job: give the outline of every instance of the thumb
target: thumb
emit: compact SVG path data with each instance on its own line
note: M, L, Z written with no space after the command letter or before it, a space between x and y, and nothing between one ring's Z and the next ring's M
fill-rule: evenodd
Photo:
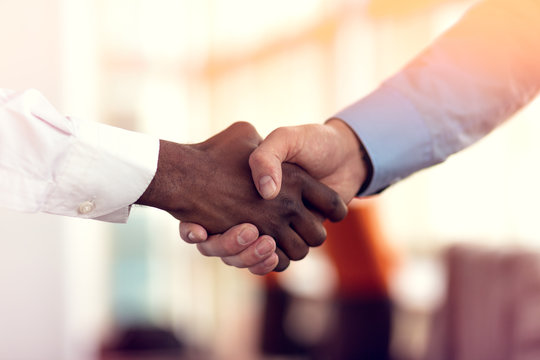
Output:
M293 136L289 128L279 128L271 133L251 154L249 160L253 180L256 187L261 196L265 199L274 199L279 193L281 188L282 176L282 168L281 164L289 159L291 140Z

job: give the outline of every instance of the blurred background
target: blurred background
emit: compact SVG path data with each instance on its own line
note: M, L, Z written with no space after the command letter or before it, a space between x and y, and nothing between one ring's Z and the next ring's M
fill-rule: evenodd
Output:
M0 360L186 359L383 359L386 350L395 359L421 359L431 352L468 345L456 335L456 310L469 331L468 318L493 330L493 312L474 318L488 301L510 294L536 287L522 285L508 274L536 274L536 251L540 245L538 214L540 168L532 166L540 154L540 106L537 101L486 139L438 166L414 175L375 198L354 204L345 225L330 225L328 242L279 276L258 277L205 257L179 239L177 222L165 212L135 207L127 225L0 211ZM473 0L275 0L270 2L229 0L1 0L0 5L0 87L15 89L37 88L64 114L106 123L182 143L202 141L237 121L251 121L263 136L279 126L321 122L372 90L462 16ZM459 301L451 313L448 306L463 283L473 298ZM516 309L500 306L507 319ZM441 339L456 341L459 345L443 344ZM529 323L522 334L533 331Z

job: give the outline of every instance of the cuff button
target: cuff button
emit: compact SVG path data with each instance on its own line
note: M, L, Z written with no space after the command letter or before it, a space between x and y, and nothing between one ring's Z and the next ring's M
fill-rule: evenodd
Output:
M85 201L79 205L78 212L79 214L84 215L89 213L93 211L95 207L95 204L91 201Z

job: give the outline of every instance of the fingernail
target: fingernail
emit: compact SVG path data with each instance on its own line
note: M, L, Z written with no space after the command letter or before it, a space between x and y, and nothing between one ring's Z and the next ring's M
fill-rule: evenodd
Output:
M257 245L255 249L256 252L259 257L263 257L267 255L274 250L274 243L271 239L266 238Z
M271 197L275 192L277 188L276 184L275 183L271 177L267 175L262 177L259 182L259 187L261 191L261 195L265 198Z
M193 242L197 242L198 240L198 239L194 233L193 232L189 232L187 236L188 236L189 240Z
M238 243L243 246L247 245L251 243L256 240L258 234L250 227L245 227L240 233L237 238Z

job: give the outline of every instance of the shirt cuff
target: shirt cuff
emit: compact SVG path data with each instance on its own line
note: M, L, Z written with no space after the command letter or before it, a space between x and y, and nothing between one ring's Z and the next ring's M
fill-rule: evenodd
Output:
M56 214L114 222L127 222L131 205L141 196L148 186L156 172L159 153L159 139L99 123L84 121L73 121L76 126L69 151L64 163L56 175L55 181L57 185L49 195L43 207L43 211Z
M431 135L420 114L409 100L401 94L387 85L383 85L379 89L338 113L333 117L343 120L355 131L362 143L372 164L372 177L359 196L371 195L380 192L390 185L402 179L416 171L436 163L433 156Z

